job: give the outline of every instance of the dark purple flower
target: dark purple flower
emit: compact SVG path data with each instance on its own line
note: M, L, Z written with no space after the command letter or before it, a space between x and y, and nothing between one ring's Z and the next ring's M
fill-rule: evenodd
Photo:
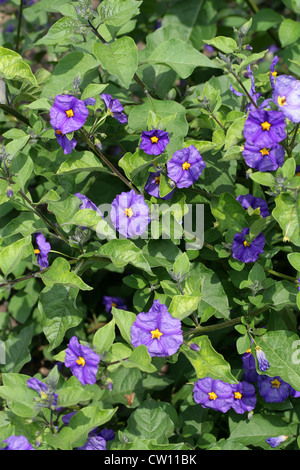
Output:
M243 154L246 164L250 167L262 172L275 171L283 165L285 154L284 148L280 145L274 145L270 147L258 147L250 143L246 142L244 147Z
M232 384L233 396L233 400L231 406L237 414L242 414L250 411L255 408L257 399L256 400L255 388L253 385L245 381L243 381L236 384Z
M233 403L233 397L232 388L231 384L226 383L219 380L214 380L210 377L206 377L198 380L194 385L193 392L194 401L199 404L204 408L211 408L215 410L220 411L224 413L228 411L231 407Z
M282 75L277 77L275 81L273 95L272 97L274 102L280 109L285 117L296 123L300 123L300 81L292 76Z
M155 300L151 308L148 313L141 312L137 316L131 328L131 342L134 347L137 347L142 344L146 346L150 356L159 356L161 357L170 356L176 353L183 342L183 338L181 328L181 322L177 319L172 317L168 311L167 307L159 302L159 300Z
M168 136L169 136L168 132L156 129L148 131L142 131L141 139L139 147L146 153L150 155L159 155L163 152L170 141Z
M77 448L77 450L86 450L84 451L91 450L106 450L106 440L102 437L98 435L91 435L93 436L88 436L86 441L84 445L80 447Z
M295 176L300 176L300 165L296 165Z
M41 268L45 268L49 266L48 257L48 253L50 252L51 248L51 247L50 243L46 241L45 236L41 233L37 233L35 236L35 240L37 244L38 248L34 250L35 253L37 257L37 261Z
M65 354L65 366L70 367L72 373L83 385L96 383L96 377L98 369L98 365L100 361L99 355L94 352L91 348L80 344L77 337L73 336L70 340L68 347Z
M104 428L97 434L107 441L112 440L114 439L115 435L114 431L110 429Z
M127 192L123 192L114 199L111 205L110 219L118 232L127 238L131 238L142 235L145 231L150 221L150 211L142 195L136 194L134 190Z
M190 343L189 346L190 349L197 352L200 351L200 347L195 343Z
M286 138L286 131L285 129L286 125L284 115L279 111L266 111L262 109L258 109L250 111L244 126L244 136L248 144L251 144L256 147L265 148L269 148Z
M274 89L275 83L275 77L277 76L277 72L275 71L275 67L277 64L279 60L279 57L277 56L275 56L271 64L270 69L270 80L272 88Z
M113 99L111 95L104 93L101 96L101 97L105 104L106 105L108 114L110 115L123 124L127 123L127 117L125 113L124 114L124 109L119 100L117 99Z
M203 53L209 57L212 56L215 51L214 47L208 44L204 44L203 49Z
M175 189L173 190L165 196L161 198L159 195L159 188L161 176L161 171L156 171L158 172L150 172L149 176L144 188L146 192L152 196L165 200L168 200L173 196Z
M54 103L50 110L50 122L54 129L58 129L64 134L70 133L79 129L84 125L89 113L89 111L84 102L71 95L65 94L67 95L57 95L55 99Z
M232 257L245 263L257 261L259 254L264 252L265 239L263 233L260 233L253 241L249 242L246 239L246 235L248 235L250 230L249 228L244 228L241 232L236 234L233 239L232 248Z
M57 138L57 141L62 148L63 148L64 154L70 154L77 144L77 142L74 137L70 140L68 139L66 135L61 132L60 130L56 129L55 130L55 134Z
M52 391L48 389L47 385L43 383L43 382L36 378L32 378L27 380L27 384L28 388L29 388L36 391L48 407L49 406L57 406L58 395Z
M288 436L286 435L281 435L277 437L270 437L266 439L266 443L270 445L273 448L277 447L279 445L283 442L285 442L288 438Z
M2 442L8 443L7 444L7 446L2 450L35 450L34 448L29 442L26 437L22 435L18 436L12 435Z
M255 359L251 351L250 347L242 356L243 367L244 371L243 374L242 379L247 382L252 383L256 382L258 374L256 370L256 364Z
M71 412L67 414L63 416L62 415L62 420L65 425L68 426L71 418L77 413L75 412Z
M259 208L261 217L264 218L270 216L270 214L268 210L268 206L266 202L266 201L261 198L252 196L251 194L246 194L248 195L240 195L236 198L238 202L240 202L242 206L244 209L248 209L248 207L255 209Z
M6 193L9 198L13 197L13 193L14 194L12 189L10 187L7 191L7 193Z
M167 163L167 170L169 178L173 180L176 184L178 188L187 188L197 181L206 165L202 157L199 152L193 144L188 147L177 151L173 155L171 159Z
M93 98L88 98L84 100L84 104L87 106L94 106L96 102L97 101Z
M125 303L124 302L123 298L119 297L103 296L103 300L102 302L104 305L106 312L110 313L113 307L124 310L127 310L127 307Z
M288 397L290 393L290 384L282 380L279 376L271 377L264 375L259 375L257 380L257 384L258 388L260 394L266 402L272 402L272 403L285 401Z
M255 350L256 352L256 357L258 362L258 366L259 370L264 372L270 368L270 366L269 361L268 361L264 352L260 346L256 346Z

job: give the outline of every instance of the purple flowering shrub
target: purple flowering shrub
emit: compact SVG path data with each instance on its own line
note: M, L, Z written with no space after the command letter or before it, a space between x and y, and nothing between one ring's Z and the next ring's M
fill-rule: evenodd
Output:
M209 450L299 449L300 403L299 309L300 305L300 104L299 3L279 0L271 7L267 1L195 1L87 0L56 2L0 0L0 207L0 450L105 450L104 456L122 455L122 451L178 452Z

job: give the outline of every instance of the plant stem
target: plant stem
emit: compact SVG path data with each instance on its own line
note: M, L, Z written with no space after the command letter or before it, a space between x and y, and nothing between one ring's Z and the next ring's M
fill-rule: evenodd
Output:
M24 0L20 0L19 15L18 21L18 25L16 41L16 52L18 52L19 48L20 36L21 30L22 18L23 10Z
M285 279L286 279L293 282L297 284L297 279L291 276L286 275L282 273L280 273L274 270L264 267L263 266L264 271L274 275L275 276Z
M290 147L291 152L292 152L295 142L297 136L298 128L299 130L299 125L300 123L297 123L295 127L293 136L289 147Z
M92 142L89 137L85 130L81 129L79 132L83 138L95 155L105 163L113 172L115 176L116 176L124 182L129 188L134 190L139 195L139 191L134 187L132 183L123 176L114 166L102 153Z
M30 126L30 123L28 119L23 115L10 106L0 103L0 109L1 109L7 113L12 115L24 123L28 126Z

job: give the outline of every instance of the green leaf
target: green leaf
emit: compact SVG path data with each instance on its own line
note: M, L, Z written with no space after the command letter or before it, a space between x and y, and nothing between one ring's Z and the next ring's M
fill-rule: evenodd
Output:
M10 80L18 80L32 85L37 86L37 82L35 77L32 72L29 65L25 62L19 54L9 49L0 46L0 76Z
M0 252L0 268L6 277L11 271L13 271L16 266L20 261L33 253L33 249L31 243L31 238L32 237L28 236L17 241L11 244L4 248Z
M255 339L257 343L263 350L270 364L270 368L263 374L270 376L279 376L296 390L300 390L300 359L299 348L300 342L297 334L290 331L280 330L275 331L269 331L262 336L257 336ZM254 356L256 347L252 346Z
M44 36L36 42L36 45L43 45L50 46L60 44L58 45L66 44L70 44L74 43L74 36L79 30L80 25L81 27L81 22L77 19L68 16L64 16L66 17L61 18L55 23L51 26L46 35ZM86 30L87 33L87 27Z
M129 311L120 309L113 307L112 310L112 314L119 329L122 337L124 338L127 343L131 345L131 327L136 318L135 314Z
M130 84L137 69L138 63L138 54L137 47L134 41L131 37L125 36L109 44L105 44L97 42L94 46L94 54L104 69L112 75L115 75L119 80L122 86L129 88Z
M208 44L226 54L232 53L238 49L238 46L235 40L229 37L221 36L219 36L212 39L203 39L204 43Z
M226 193L222 193L217 201L213 201L211 207L212 213L216 219L218 223L218 227L223 233L225 230L232 229L237 231L235 232L239 232L246 226L247 226L245 218L245 212L243 208L239 202L235 198L232 194Z
M168 309L170 314L175 318L182 320L198 309L199 301L200 303L201 298L200 296L192 295L174 295L172 298L171 303Z
M92 290L93 288L84 283L80 277L76 274L70 270L70 265L66 259L59 257L54 260L51 266L48 270L41 274L41 278L46 286L51 287L55 284L62 284L69 287L73 287L78 288L82 290Z
M174 263L173 267L173 271L174 275L178 276L179 279L182 278L188 274L190 269L190 264L189 259L186 253L182 253L179 257L177 257Z
M162 444L167 442L167 438L173 434L174 424L166 412L160 407L160 403L151 398L148 398L131 414L128 420L128 425L125 431L130 440L134 440L137 435L144 439L149 439L156 440L156 442Z
M130 355L128 359L129 360L122 361L123 366L126 368L134 368L134 367L139 369L142 371L149 373L153 373L157 370L155 366L151 363L151 358L145 345L141 345L134 349L134 350Z
M40 294L39 309L42 316L41 324L42 322L43 331L49 343L49 351L53 350L61 344L68 329L76 327L81 322L83 318L82 312L76 307L76 298L79 290L73 288L67 287L61 284L55 284L50 287L45 287Z
M278 195L275 199L276 207L273 209L272 214L275 219L279 224L281 228L283 233L283 237L284 241L290 241L296 245L296 246L300 246L300 194L296 190L295 194L289 193L282 193Z
M287 256L290 263L296 270L300 272L300 253L289 253Z
M113 318L112 320L105 325L98 329L93 338L93 346L95 349L96 353L101 355L102 354L108 351L111 347L114 341L115 337L115 319Z
M69 173L75 173L85 171L87 172L98 171L106 172L107 170L93 153L88 151L81 152L77 152L73 154L64 161L60 166L56 174Z
M221 380L228 383L239 383L231 373L231 369L229 363L225 361L224 357L213 348L209 339L205 334L203 336L193 339L193 342L197 344L201 350L197 352L192 350L184 344L181 346L181 350L191 363L195 370L198 379L209 377Z
M134 16L139 15L139 7L142 3L142 1L130 0L103 0L98 8L98 12L100 16L102 22L108 25L111 25L115 27L119 27L126 23Z
M283 20L283 21L280 25L278 33L279 37L282 47L286 47L288 45L295 43L300 37L300 24L297 22L291 19L288 18Z
M5 356L6 362L2 370L6 372L19 372L25 364L31 361L31 356L29 352L29 346L31 345L33 333L33 324L25 327L17 333L12 334L5 342L5 350L6 354Z
M151 53L148 52L146 47L145 54L145 61L149 64L165 64L174 70L181 78L185 79L191 75L196 67L219 68L214 62L187 43L181 39L177 38L172 38L163 42Z
M27 381L31 377L24 374L11 373L3 373L2 378L3 384L0 388L0 396L7 401L11 410L18 416L25 418L33 417L37 412L34 408L34 403L33 399L37 397L36 392L31 389L27 387Z
M116 240L118 239L110 241L104 245L99 249L98 254L102 256L108 257L116 267L123 267L127 265L127 264L131 264L147 272L148 274L153 275L149 264L143 254L141 250L130 240Z

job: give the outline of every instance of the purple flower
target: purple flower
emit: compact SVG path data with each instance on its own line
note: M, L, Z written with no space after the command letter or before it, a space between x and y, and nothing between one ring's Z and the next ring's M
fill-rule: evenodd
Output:
M300 176L300 165L296 165L295 176Z
M67 414L63 416L62 415L62 420L65 425L68 426L71 418L77 413L75 412L71 412Z
M280 109L285 117L296 123L300 123L300 81L292 76L282 75L278 77L277 76L274 86L273 96L272 97L274 102Z
M106 440L102 437L98 435L91 435L93 436L88 436L86 441L84 445L80 447L77 448L77 450L106 450Z
M299 398L300 396L300 391L297 391L291 387L290 388L290 395L294 398Z
M150 356L157 356L161 357L170 356L176 353L183 342L183 338L181 328L181 322L177 319L172 317L168 311L167 307L159 302L159 300L155 300L151 308L148 313L141 312L137 316L131 328L131 342L134 347L138 347L140 345L145 345Z
M190 145L189 147L176 151L173 155L171 159L167 163L167 169L168 175L176 184L178 188L187 188L197 181L206 165L202 157L194 145Z
M241 203L241 204L244 209L248 209L248 207L255 209L259 208L261 217L264 218L270 216L270 215L266 201L261 198L252 196L251 194L246 194L248 195L239 195L236 199L237 201Z
M203 49L203 53L209 57L215 52L215 51L214 47L208 44L204 44Z
M123 106L121 104L118 99L113 99L111 95L104 93L101 96L101 97L105 104L107 108L108 114L115 118L117 120L122 124L127 123L127 116L125 115Z
M264 372L270 368L270 366L269 361L268 361L264 352L260 346L256 346L255 350L256 352L256 356L258 363L259 370Z
M246 164L250 167L262 172L270 171L274 171L283 165L285 153L284 148L280 145L275 145L268 147L257 146L250 143L246 142L244 147L243 154Z
M139 147L146 153L150 155L159 155L163 152L170 141L168 136L168 132L156 129L148 131L142 131L141 139Z
M257 384L258 388L260 394L266 402L270 402L272 403L285 401L288 397L290 392L290 384L282 380L279 376L271 377L264 375L259 375L257 380Z
M195 343L190 343L189 346L190 349L197 352L200 351L200 347Z
M49 251L50 253L51 247L50 243L46 241L45 236L41 233L37 233L35 236L35 240L37 244L38 248L34 250L34 254L35 253L37 257L37 261L41 268L45 268L49 266L48 257L48 255Z
M67 95L57 95L55 99L54 103L50 110L50 122L54 129L58 129L64 134L70 133L79 129L83 126L88 116L89 111L84 102L71 95L65 94Z
M13 197L13 193L14 194L12 189L10 187L7 191L7 193L6 193L9 198Z
M261 109L250 111L244 126L244 136L248 144L252 144L254 146L262 148L269 148L286 138L286 131L285 129L286 125L284 115L279 111L266 111Z
M66 135L61 132L60 130L56 129L55 130L55 136L56 134L58 144L63 148L64 154L70 154L77 144L77 141L73 138L70 140L68 139Z
M237 414L242 414L250 411L255 408L257 399L256 400L255 388L253 385L245 381L232 385L233 395L233 400L231 406Z
M224 413L228 411L231 407L233 403L233 397L232 388L231 384L226 383L219 380L214 380L210 377L206 377L198 380L194 385L193 392L194 401L199 404L204 408L211 408L215 410L220 411Z
M242 379L247 382L252 383L256 382L258 374L256 370L256 366L255 359L251 351L250 347L242 356L243 367L244 371L243 374Z
M77 338L74 335L70 340L65 356L65 366L70 367L72 373L83 385L96 383L96 377L98 369L98 365L100 361L99 355L94 352L91 348L80 344Z
M110 219L118 232L127 238L131 238L142 235L145 231L150 221L150 211L142 195L136 194L134 190L127 192L123 192L114 199L111 205Z
M144 188L146 192L152 196L165 200L168 200L173 196L175 189L173 190L165 196L161 198L159 195L159 187L161 176L160 177L161 171L156 171L158 172L150 172L149 176Z
M277 447L279 445L283 442L285 442L288 438L288 436L286 435L281 435L277 437L270 437L266 439L266 443L270 445L273 448Z
M127 307L125 303L124 302L123 298L119 297L103 296L103 300L102 302L104 305L106 312L111 313L112 307L119 308L117 309L127 310Z
M22 435L18 436L12 435L2 442L8 443L7 444L7 446L2 450L35 450L34 448L29 442L26 437Z
M263 234L264 233L260 233L253 241L249 242L246 240L246 235L248 235L250 230L249 228L244 228L241 232L236 234L233 239L232 248L232 257L245 263L252 262L256 261L258 259L259 253L263 253L265 242L265 238Z
M36 378L32 378L27 380L27 384L28 388L29 388L36 391L48 407L52 406L56 407L58 398L58 395L52 391L48 389L47 385L43 383L43 382Z
M275 77L277 76L277 72L275 71L275 67L279 60L279 57L277 56L276 55L272 61L270 68L270 80L272 88L274 89L275 83Z

